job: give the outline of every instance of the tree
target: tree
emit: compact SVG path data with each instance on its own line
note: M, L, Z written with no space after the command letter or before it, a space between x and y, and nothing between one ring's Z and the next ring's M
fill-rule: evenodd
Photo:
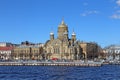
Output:
M103 52L99 52L99 55L101 59L105 59L106 58L106 54L107 55L109 56L109 55L105 53Z

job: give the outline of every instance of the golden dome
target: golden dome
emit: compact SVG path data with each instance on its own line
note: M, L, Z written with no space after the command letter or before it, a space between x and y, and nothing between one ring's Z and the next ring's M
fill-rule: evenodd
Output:
M60 27L67 27L67 26L64 21L63 19L61 23L59 26Z

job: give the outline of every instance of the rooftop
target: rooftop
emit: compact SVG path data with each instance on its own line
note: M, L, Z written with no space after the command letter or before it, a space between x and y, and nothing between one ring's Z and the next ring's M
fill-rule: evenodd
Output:
M3 51L12 50L14 48L12 47L0 47L0 50Z

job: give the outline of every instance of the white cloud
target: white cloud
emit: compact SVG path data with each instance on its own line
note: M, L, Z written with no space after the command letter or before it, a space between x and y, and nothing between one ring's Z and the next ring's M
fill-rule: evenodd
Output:
M119 7L120 5L120 0L117 0L116 3Z
M118 10L111 16L109 16L113 19L120 19L120 10Z
M91 11L86 11L83 13L79 15L83 16L86 16L94 14L98 14L99 12L95 10Z
M112 16L110 16L110 18L115 19L120 19L120 10L116 10ZM115 0L116 3L118 5L113 8L115 9L119 9L120 5L120 0ZM113 0L113 1L114 1L114 0Z
M120 19L120 14L114 14L110 17L113 19Z

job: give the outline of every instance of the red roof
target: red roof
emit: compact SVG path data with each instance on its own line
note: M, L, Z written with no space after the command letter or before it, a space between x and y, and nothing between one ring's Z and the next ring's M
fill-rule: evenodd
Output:
M4 51L11 50L14 48L12 47L0 47L0 50Z

